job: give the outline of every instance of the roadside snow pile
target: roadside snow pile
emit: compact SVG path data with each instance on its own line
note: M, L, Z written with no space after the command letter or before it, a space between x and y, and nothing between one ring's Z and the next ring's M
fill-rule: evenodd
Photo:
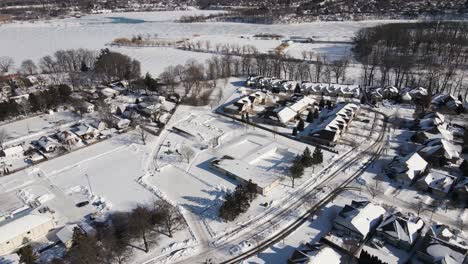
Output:
M32 204L37 203L42 204L55 198L55 195L48 193L41 195L37 195L31 190L33 189L22 189L17 192L18 197L26 204Z
M103 212L108 211L111 209L111 204L104 199L106 198L91 193L89 189L83 186L73 186L75 187L71 187L65 191L65 195L73 196L77 194L86 196L89 200L90 204L96 208L99 212Z

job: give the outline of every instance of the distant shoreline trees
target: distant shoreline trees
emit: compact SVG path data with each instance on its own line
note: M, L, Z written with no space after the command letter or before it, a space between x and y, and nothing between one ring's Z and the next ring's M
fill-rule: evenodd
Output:
M356 57L363 65L362 83L366 86L378 86L393 85L397 87L413 87L422 86L428 89L431 94L442 92L461 95L466 98L468 94L467 86L463 84L465 77L464 71L468 63L468 24L463 22L424 22L420 23L406 23L388 24L362 29L356 33L354 51Z

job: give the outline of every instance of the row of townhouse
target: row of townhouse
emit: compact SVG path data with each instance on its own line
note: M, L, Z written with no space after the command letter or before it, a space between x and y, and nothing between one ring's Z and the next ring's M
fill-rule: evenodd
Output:
M332 144L337 142L346 131L349 126L358 113L360 108L359 104L349 103L339 103L334 109L325 119L322 123L310 132L308 136L303 136L303 139L318 142L324 144Z
M325 96L340 96L354 98L359 98L360 94L360 87L357 85L349 85L339 84L323 83L303 82L301 83L296 81L279 79L277 78L271 78L260 76L249 76L246 81L246 86L249 87L266 90L275 93L299 93L316 95Z

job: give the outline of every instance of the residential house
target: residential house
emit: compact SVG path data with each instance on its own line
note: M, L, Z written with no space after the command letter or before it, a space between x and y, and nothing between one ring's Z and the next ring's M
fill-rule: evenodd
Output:
M22 146L20 145L16 145L18 146L14 146L6 148L5 148L1 151L0 152L0 157L11 158L18 158L23 156L24 150Z
M115 97L120 94L117 90L111 88L107 88L107 87L105 88L100 91L102 95L109 98L111 97Z
M385 216L382 222L376 229L376 233L374 237L370 242L378 247L379 244L388 243L392 245L397 248L403 249L408 251L412 248L416 241L419 237L422 230L424 226L423 220L418 217L414 218L407 218L398 213Z
M418 88L411 89L409 92L413 100L417 100L421 99L426 96L428 95L428 90L422 87L416 87Z
M239 114L247 112L251 112L249 111L253 108L252 103L247 96L240 98L232 104L229 105L224 108L224 111L230 113L235 114Z
M119 129L124 129L129 127L131 122L130 120L113 115L112 117L116 127Z
M373 204L368 201L352 201L351 205L346 205L340 212L333 222L333 228L340 231L343 235L343 236L352 237L359 241L364 240L380 223L385 213L385 209L378 205Z
M423 240L423 243L416 253L416 257L424 263L430 264L437 263L456 264L454 263L467 264L468 262L468 251L467 247L455 242L436 237L428 233Z
M447 161L455 163L460 157L459 153L455 149L453 145L448 141L442 138L436 138L434 139L430 139L425 142L424 145L418 152L424 159L430 162L436 166L443 166Z
M95 229L83 222L84 223L76 224L66 225L59 230L56 234L57 238L64 244L66 248L70 248L73 244L73 236L76 229L78 229L83 233L88 235L95 234Z
M297 100L284 106L279 107L272 110L271 113L265 113L264 116L272 124L281 126L285 126L291 122L314 104L314 100L307 96L300 96Z
M295 250L288 260L287 264L319 264L323 263L332 264L338 264L342 263L341 260L341 255L336 251L333 248L329 247L322 243L318 243L314 244L306 243L299 248Z
M391 177L395 178L399 181L405 183L410 184L417 180L419 177L425 173L428 167L428 163L417 153L415 152L404 157L400 159L396 158L389 166L387 170L387 174Z
M95 107L94 104L87 102L83 102L83 106L82 106L84 110L88 113L92 113L95 111Z
M420 190L431 193L439 198L446 198L451 191L454 184L456 180L456 177L440 171L433 170L425 176L415 182L415 186Z
M59 143L55 140L47 136L42 136L37 142L38 145L41 150L47 152L53 152L59 145Z
M317 141L326 144L337 142L345 131L346 131L351 122L357 114L359 110L359 106L355 104L349 103L341 103L336 106L334 110L330 113L322 123L310 132L308 136L303 137L303 139L308 140Z
M261 92L257 92L250 94L248 97L252 104L255 105L264 104L267 96L265 93Z
M431 103L433 107L441 111L452 112L456 112L461 107L463 107L463 103L457 99L457 98L452 95L448 94L437 94L432 97L432 99Z
M0 223L0 255L5 255L11 253L32 241L38 240L43 238L47 235L49 231L55 227L54 219L48 215L39 215L28 212L27 214L22 215L5 220Z
M70 147L75 146L81 143L83 143L82 142L81 138L72 132L70 131L62 131L57 134L58 139L65 145Z
M85 140L87 140L95 138L99 136L100 132L100 131L91 125L86 123L84 124L77 125L71 128L70 131L71 131L82 139Z
M260 79L265 78L262 76L249 76L246 81L246 86L249 87L255 87L258 83Z

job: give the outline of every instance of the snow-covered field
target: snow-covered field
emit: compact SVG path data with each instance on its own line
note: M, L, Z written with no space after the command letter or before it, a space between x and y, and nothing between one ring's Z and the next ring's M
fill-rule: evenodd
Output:
M304 36L311 37L321 40L349 41L358 29L388 22L390 21L337 22L320 22L286 25L256 25L236 23L178 23L174 21L184 15L207 14L215 11L178 11L176 12L160 12L89 15L81 18L72 18L30 23L29 22L0 25L0 34L2 38L0 49L4 51L4 55L8 55L14 58L18 66L22 60L31 59L38 61L41 57L51 54L60 49L85 48L98 50L106 47L105 44L119 37L131 37L138 34L175 38L186 38L199 37L205 39L213 38L212 44L216 42L247 44L249 40L242 40L239 36L251 36L258 33L274 33L289 36ZM168 65L184 63L187 59L192 58L203 61L211 55L207 54L186 52L169 48L118 48L119 51L137 59L142 62L142 71L157 75ZM113 23L109 17L122 17L134 19L141 19L148 22L133 24ZM277 46L278 40L263 41L252 41L252 44L259 44L259 50ZM346 48L325 46L319 47L314 47L313 50L335 53Z

